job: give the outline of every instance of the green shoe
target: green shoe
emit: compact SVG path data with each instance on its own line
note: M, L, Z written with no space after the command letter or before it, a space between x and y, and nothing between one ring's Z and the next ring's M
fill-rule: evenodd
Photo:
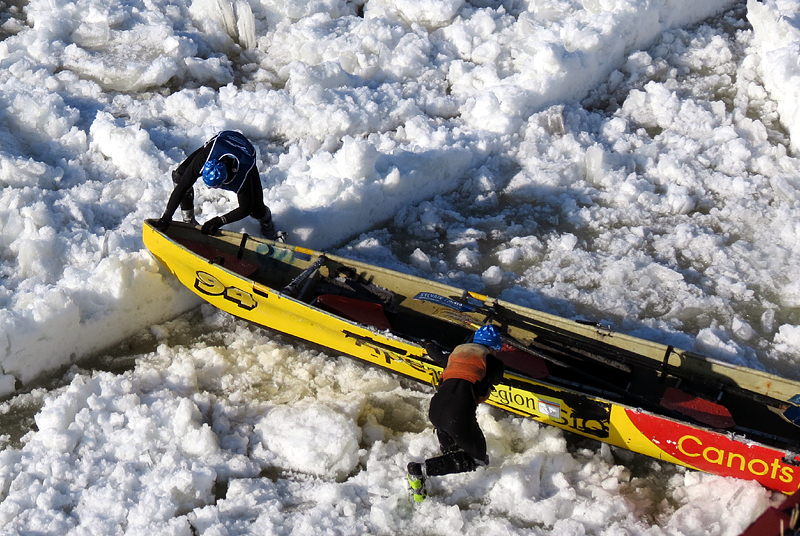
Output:
M422 473L421 464L414 462L408 463L407 481L413 493L413 498L415 502L420 503L427 497L427 492L425 486L425 479Z
M413 494L413 498L415 502L419 503L423 501L427 496L427 492L425 486L425 481L423 477L410 474L408 474L407 478L409 486Z
M420 490L424 489L424 477L408 474L407 477L410 488L414 491Z

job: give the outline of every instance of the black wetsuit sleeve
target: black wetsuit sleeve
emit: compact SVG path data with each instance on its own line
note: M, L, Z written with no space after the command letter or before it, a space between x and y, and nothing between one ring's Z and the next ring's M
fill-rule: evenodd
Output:
M501 382L503 378L505 370L505 366L502 360L493 355L489 354L487 357L487 370L485 378L491 386L493 386Z
M500 382L504 376L505 367L504 363L498 358L490 354L486 358L486 373L484 378L475 383L475 390L476 398L480 401L486 400L491 392L492 387Z
M163 214L162 219L171 220L181 201L194 184L199 177L203 166L211 149L212 144L208 143L195 151L180 164L176 171L178 177Z
M256 165L253 165L246 177L245 181L237 194L239 206L233 210L225 214L223 217L226 223L238 221L252 214L254 207L253 191L256 187L261 189L261 185L259 173Z

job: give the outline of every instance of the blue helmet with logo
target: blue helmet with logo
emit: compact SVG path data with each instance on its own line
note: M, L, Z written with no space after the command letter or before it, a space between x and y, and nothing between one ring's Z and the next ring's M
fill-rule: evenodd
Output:
M220 186L227 180L228 174L226 167L223 163L216 159L209 159L204 165L201 172L204 183L211 188L215 188Z
M502 342L500 330L495 325L487 325L480 328L474 333L473 340L474 343L483 345L493 350L498 351L502 348L503 343Z

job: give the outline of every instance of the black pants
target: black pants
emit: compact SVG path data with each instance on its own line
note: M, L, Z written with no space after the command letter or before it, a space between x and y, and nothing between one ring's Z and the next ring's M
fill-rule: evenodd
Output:
M172 176L173 183L177 185L187 168L192 163L194 159L199 157L199 154L204 150L206 155L209 149L205 145L195 150L195 151L191 154L173 171ZM180 206L182 210L194 210L194 189L192 186L181 199Z
M188 210L194 211L194 189L192 186L181 199L180 202L180 208L185 211ZM177 185L181 176L176 170L172 175L173 184Z
M462 379L448 379L443 382L431 401L429 415L431 422L436 428L443 455L426 461L426 469L428 475L445 474L474 470L476 460L484 462L487 458L487 451L485 437L478 424L476 416L477 401L472 383Z

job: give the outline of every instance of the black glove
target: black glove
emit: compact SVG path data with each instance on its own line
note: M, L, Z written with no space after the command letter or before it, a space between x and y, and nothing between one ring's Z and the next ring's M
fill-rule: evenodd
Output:
M485 376L486 381L492 386L496 385L502 381L505 373L505 366L502 360L490 354L486 359L487 368Z
M450 354L445 354L439 346L435 341L427 341L423 340L421 343L422 346L426 351L429 356L433 361L441 366L446 367L448 360L448 355Z
M152 226L157 230L161 232L165 232L168 228L172 220L163 216L161 218L152 222Z
M225 222L223 218L219 217L214 217L204 223L201 229L202 233L207 235L216 233L219 229Z

